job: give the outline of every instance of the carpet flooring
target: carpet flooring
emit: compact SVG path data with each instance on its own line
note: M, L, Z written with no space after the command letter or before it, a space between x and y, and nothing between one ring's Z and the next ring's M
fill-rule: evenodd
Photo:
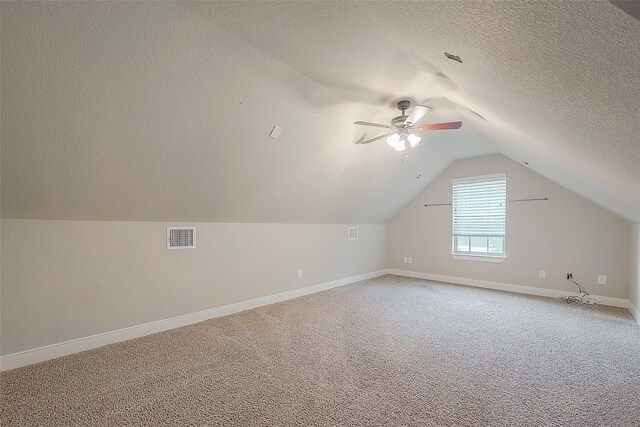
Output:
M516 426L640 426L640 328L626 310L608 307L569 305L560 301L387 275L309 296L1 373L1 426Z

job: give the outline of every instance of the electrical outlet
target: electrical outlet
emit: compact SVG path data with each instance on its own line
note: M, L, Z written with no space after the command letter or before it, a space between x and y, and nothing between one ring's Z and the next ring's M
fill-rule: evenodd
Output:
M546 277L546 270L539 270L539 278L541 279L545 279Z
M572 273L567 273L567 280L572 280L573 278L573 277Z
M600 285L605 285L607 284L607 280L606 275L598 275L597 278L597 283Z
M297 272L297 276L299 279L303 277L303 271L302 269L298 269Z
M408 260L407 263L412 264L412 259L413 258L409 257L406 259Z

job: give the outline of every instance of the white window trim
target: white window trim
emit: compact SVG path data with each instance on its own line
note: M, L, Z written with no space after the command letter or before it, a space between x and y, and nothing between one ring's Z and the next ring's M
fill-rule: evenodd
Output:
M453 183L462 182L467 182L471 181L484 180L496 178L507 178L507 174L503 172L504 173L499 173L476 176L468 177L463 177L455 178L451 179L452 185Z
M451 257L457 260L497 263L502 263L508 259L507 251L506 224L505 225L505 234L503 237L503 253L494 255L473 253L465 253L455 252L454 243L454 238L451 239ZM451 207L451 211L453 216L453 185L458 182L465 182L498 178L505 178L507 181L507 175L507 172L498 173L467 177L451 178L451 189L452 193L451 198L452 202ZM508 203L505 203L505 222L507 217ZM506 194L507 189L505 189L506 202L509 198Z
M463 255L458 253L451 253L451 257L457 260L470 261L474 261L496 263L502 263L508 259L508 255L493 255L495 256L487 255L466 255L468 254Z

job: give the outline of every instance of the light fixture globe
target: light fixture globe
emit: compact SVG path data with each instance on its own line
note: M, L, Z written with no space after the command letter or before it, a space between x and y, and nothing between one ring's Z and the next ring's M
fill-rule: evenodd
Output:
M397 151L404 151L406 148L406 144L407 140L406 137L406 133L402 132L399 136L399 139L395 146L393 148Z
M398 144L400 140L400 135L397 133L395 133L391 135L386 139L388 145L393 148Z
M414 134L409 134L407 137L407 139L411 147L412 148L416 147L421 141L421 137L418 136Z

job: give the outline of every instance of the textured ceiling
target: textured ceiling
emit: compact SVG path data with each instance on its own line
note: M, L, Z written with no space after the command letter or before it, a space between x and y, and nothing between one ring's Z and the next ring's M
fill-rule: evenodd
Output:
M526 159L534 170L638 223L640 216L640 21L609 2L361 2L69 3L3 3L1 32L2 216L8 218L159 220L176 221L386 223L455 159L500 152L517 160ZM463 120L461 131L425 134L425 143L402 158L382 143L366 146L352 144L366 133L352 125L354 120L386 121L396 114L392 103L403 96L434 107L424 121ZM276 123L284 128L280 140L266 138ZM463 65L444 58L444 50L463 57Z

